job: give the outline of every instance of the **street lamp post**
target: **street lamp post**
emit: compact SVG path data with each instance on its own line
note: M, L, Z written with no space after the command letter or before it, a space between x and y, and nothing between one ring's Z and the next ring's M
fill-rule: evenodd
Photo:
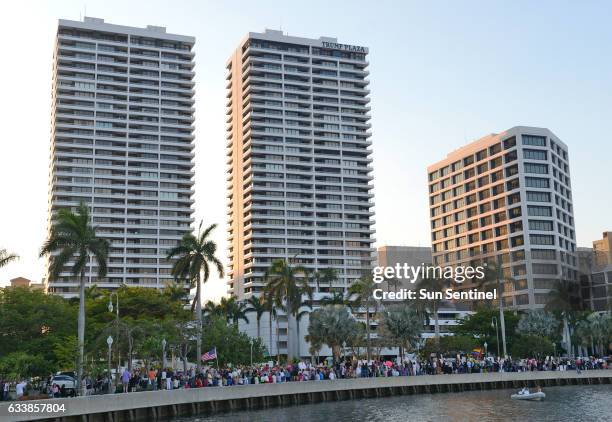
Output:
M112 336L109 335L107 339L108 351L108 392L109 394L112 390L112 383L111 364L111 355L113 340Z
M170 364L172 369L174 370L175 366L175 352L176 346L174 345L170 345L169 348L170 348L171 356L171 362Z
M253 338L250 338L250 355L251 369L253 366L253 342L254 342Z
M164 337L161 342L162 348L162 371L164 371L166 367L166 353L165 349L166 349L167 342Z
M505 318L503 310L503 301L501 280L502 276L501 259L501 255L497 255L497 277L499 293L499 308L501 331L502 336L503 350L504 358L506 358L507 354L506 340L505 327Z
M108 310L111 314L115 309L115 314L116 336L116 341L117 367L117 374L119 373L120 359L120 352L118 340L119 340L119 298L117 292L111 292L109 296ZM116 298L116 305L114 308L112 299L114 295Z
M496 332L496 336L497 348L498 360L500 357L500 350L499 333L497 319L494 315L492 318L491 326L492 328L495 327Z
M485 354L485 360L488 356L488 345L486 341L484 342Z

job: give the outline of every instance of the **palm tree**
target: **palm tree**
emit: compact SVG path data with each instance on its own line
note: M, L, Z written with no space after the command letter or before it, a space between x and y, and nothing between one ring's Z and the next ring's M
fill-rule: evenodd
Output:
M312 290L308 283L306 276L306 270L300 266L292 266L287 260L279 259L274 261L266 272L265 277L267 281L267 294L274 299L275 304L286 309L288 318L288 331L287 360L290 361L293 357L291 329L292 323L299 312L299 306L302 302L302 297L306 295L311 298L312 296Z
M18 259L20 258L17 254L9 253L6 249L0 248L0 268L1 268Z
M429 292L441 292L448 284L446 280L433 276L435 277L427 277L422 279L417 283L416 290L424 289ZM442 300L435 295L432 299L425 299L425 303L429 308L434 317L434 329L436 341L439 341L440 334L438 310Z
M202 283L207 281L211 271L210 264L216 268L220 278L224 277L224 272L222 263L215 255L217 248L216 243L209 238L212 231L216 228L216 224L211 224L202 232L202 222L200 222L197 237L190 233L186 233L183 237L179 245L174 248L168 253L167 260L176 259L172 269L172 274L177 281L187 279L196 290L194 300L198 333L196 346L197 364L198 374L200 370L202 338L202 308L201 297Z
M273 334L272 328L273 318L276 318L277 315L275 307L275 298L269 293L267 287L265 291L264 290L263 302L265 309L268 313L269 318L269 348L268 352L269 356L272 356L272 352Z
M574 311L577 310L577 304L574 299L576 288L575 283L565 280L557 280L553 288L549 293L548 301L545 306L546 311L557 311L561 313L563 320L563 331L567 344L567 350L569 356L573 354L571 339L571 334L570 319Z
M378 302L373 299L374 290L378 288L378 284L374 282L371 274L366 274L350 286L349 290L354 306L359 307L366 307L366 356L368 363L370 358L371 334L370 323L370 310L373 306L375 315L378 310Z
M382 319L381 330L384 339L392 345L399 345L400 349L400 356L403 362L405 350L409 349L419 341L423 330L423 321L416 309L412 305L402 304L389 306L382 312Z
M219 306L212 301L210 300L205 303L205 304L202 311L204 315L209 316L216 316L221 314L221 312Z
M235 297L229 297L231 298L222 297L218 306L218 310L220 314L225 316L226 320L229 324L231 321L234 325L238 325L239 320L243 320L244 322L248 324L249 320L247 316L248 310L247 305L243 302L237 301Z
M503 309L503 290L502 283L509 280L505 277L502 266L502 254L497 254L494 261L487 261L483 264L484 268L484 277L475 279L477 288L487 291L493 290L495 285L497 286L499 318L502 340L503 354L507 357L507 349L505 325L505 317ZM475 267L476 266L473 262L471 266Z
M338 278L336 269L332 268L326 268L322 270L314 272L312 276L312 281L316 284L317 292L321 292L320 291L321 284L326 284L330 289L333 282L338 279Z
M301 359L301 341L302 339L300 335L300 322L303 317L308 314L312 311L312 296L308 296L305 300L301 300L301 298L297 301L293 303L295 310L294 314L296 321L297 349L297 353L298 359ZM310 310L303 309L301 308L307 308Z
M77 365L77 390L80 392L83 375L85 331L85 270L90 261L92 256L96 261L98 269L97 273L99 278L105 277L107 270L107 263L110 244L108 240L97 237L96 232L96 227L92 226L89 211L85 203L81 202L75 214L69 209L60 209L55 216L48 238L43 245L40 252L40 257L49 256L49 280L57 279L64 270L64 266L71 266L70 271L74 277L80 277L79 295L78 340L79 355Z
M347 297L341 292L332 292L334 293L330 296L325 297L320 300L320 302L322 306L329 305L348 305L349 301Z
M256 314L257 332L257 337L261 339L260 327L262 315L267 311L265 302L263 298L258 296L251 296L247 301L248 306L249 306L246 312L253 312Z
M316 351L320 348L322 344L327 344L332 351L334 362L339 360L342 348L347 343L351 342L358 334L360 329L359 324L355 319L348 311L347 307L339 305L332 305L328 306L324 306L312 312L308 329L307 339L312 345L311 353Z

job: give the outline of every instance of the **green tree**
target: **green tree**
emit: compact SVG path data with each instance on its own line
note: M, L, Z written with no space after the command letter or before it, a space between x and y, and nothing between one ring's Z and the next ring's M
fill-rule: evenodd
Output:
M451 331L455 334L467 336L479 339L480 344L487 342L489 346L489 350L495 350L496 346L501 345L501 338L500 338L498 343L498 337L495 326L493 323L493 317L498 317L498 311L493 309L484 309L477 310L474 314L468 315L458 321L457 325L450 327ZM515 340L516 334L516 328L520 317L509 311L504 311L504 315L506 327L506 335L507 345L509 349ZM498 334L501 337L501 332Z
M542 358L552 355L554 352L554 344L547 338L529 334L525 335L520 335L513 344L511 348L511 353L514 358L533 358L531 357Z
M525 335L533 335L542 337L546 337L550 339L556 334L559 327L559 323L552 313L541 310L533 310L522 314L517 325L517 333Z
M291 362L292 358L293 348L292 344L295 340L291 332L291 328L299 313L302 302L304 296L312 298L312 290L308 283L307 274L306 270L300 266L293 266L286 260L280 259L274 261L266 272L265 277L267 283L265 294L268 299L275 303L276 307L281 307L286 310L288 318L288 333L287 360Z
M216 313L221 315L225 315L227 323L232 323L237 326L240 320L241 320L248 324L249 320L247 315L249 311L248 310L248 306L243 302L239 301L234 297L222 297L218 306Z
M76 330L76 311L67 300L55 295L46 295L43 291L24 287L7 287L0 289L0 357L4 357L12 353L21 352L34 357L39 357L53 367L58 367L64 363L64 357L55 345L60 344L69 344ZM74 368L76 358L72 359L70 368Z
M73 277L79 277L78 343L79 351L77 366L77 391L81 392L81 386L83 375L83 370L85 339L85 271L93 256L96 262L98 278L106 277L108 255L110 244L107 240L97 236L95 227L90 224L91 218L87 207L84 202L81 202L75 214L69 209L60 209L53 220L48 238L41 248L40 257L49 256L49 279L55 280L65 271L65 267L69 267Z
M43 377L53 370L50 362L46 361L39 355L33 355L23 352L14 352L5 356L0 359L0 378L19 380L31 377L38 376Z
M315 310L310 315L310 323L308 329L307 339L313 346L313 350L316 351L324 344L328 345L332 351L335 362L339 359L341 350L344 344L351 342L360 330L359 324L350 314L346 306L338 305L328 305Z
M371 309L374 308L374 314L376 315L378 311L378 302L373 298L374 290L378 288L378 286L373 280L372 274L366 274L350 286L349 293L354 308L364 307L366 316L366 358L368 362L370 360L371 338Z
M261 319L263 315L266 311L265 303L263 298L259 296L251 296L247 301L248 307L246 311L248 313L255 313L256 318L257 330L257 338L261 338L260 326L261 324Z
M186 233L178 246L174 248L168 253L167 260L175 260L172 270L172 274L176 280L189 280L192 285L195 284L196 291L194 300L197 326L201 333L202 327L202 321L201 284L206 282L209 278L211 270L210 265L215 266L220 278L224 277L224 272L222 263L216 256L217 244L209 238L212 231L216 228L216 224L209 225L202 233L202 221L199 228L197 237L190 233ZM200 367L202 347L201 341L202 337L200 333L197 337L196 343L197 367L199 372Z
M427 339L425 345L421 351L424 356L430 356L431 353L441 353L445 355L468 354L481 344L473 336L459 335L453 335L451 336L442 336L437 343L434 339Z
M349 305L349 301L345 294L341 292L334 292L329 296L323 297L320 301L321 305Z
M338 279L337 270L333 268L326 268L319 271L314 272L311 277L311 281L315 283L317 289L317 293L321 291L321 285L327 285L328 290L331 289L332 283Z
M566 280L557 280L549 294L545 309L552 312L557 312L561 315L563 323L563 336L568 354L573 356L572 340L571 336L572 328L572 320L575 313L580 307L577 299L578 295L578 288L577 284Z
M55 339L53 346L53 351L56 359L52 364L57 370L70 371L74 366L74 364L78 357L78 340L76 336L72 335Z
M8 252L5 248L0 248L0 268L1 268L18 259L19 259L18 255L13 253Z
M420 339L423 329L424 321L414 307L406 304L388 306L381 311L381 332L382 336L390 346L399 346L401 359L404 360L404 352L411 349Z
M251 357L251 343L253 346L253 362L262 362L264 358L265 347L260 339L252 339L246 334L239 331L237 326L233 324L227 324L225 318L218 316L214 316L211 318L207 319L202 339L202 343L206 351L216 348L220 365L231 364L238 365L249 364Z
M188 299L188 294L189 292L185 285L175 282L167 282L163 290L163 295L167 298L172 302L176 302L187 303Z

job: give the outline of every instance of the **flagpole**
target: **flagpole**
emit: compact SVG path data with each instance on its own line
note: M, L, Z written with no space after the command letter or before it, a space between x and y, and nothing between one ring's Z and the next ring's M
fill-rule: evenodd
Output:
M214 349L215 353L215 355L217 366L218 371L220 372L219 367L218 359L218 355L216 350L216 346Z

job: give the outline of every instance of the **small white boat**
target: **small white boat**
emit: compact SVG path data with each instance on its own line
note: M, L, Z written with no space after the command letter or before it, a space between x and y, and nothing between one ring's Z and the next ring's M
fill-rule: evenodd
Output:
M511 399L518 400L525 400L538 401L543 400L546 396L544 392L536 392L530 393L532 392L528 393L523 393L513 394L511 395Z

